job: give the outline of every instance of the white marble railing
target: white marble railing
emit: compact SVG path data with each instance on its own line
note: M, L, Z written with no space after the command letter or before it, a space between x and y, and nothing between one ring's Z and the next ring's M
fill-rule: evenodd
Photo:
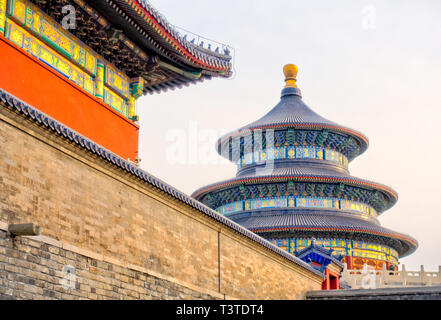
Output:
M420 286L424 286L441 285L441 266L438 267L438 272L426 272L423 265L419 271L407 271L404 264L401 271L394 271L386 270L384 265L383 270L376 270L366 265L365 264L363 270L348 270L346 264L344 264L344 269L341 276L340 281L346 283L353 289L367 289L384 288L397 287Z

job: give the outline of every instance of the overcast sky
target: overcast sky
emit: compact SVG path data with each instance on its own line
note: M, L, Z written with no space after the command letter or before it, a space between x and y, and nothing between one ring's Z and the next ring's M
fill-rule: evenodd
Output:
M304 102L315 111L326 118L364 133L371 140L368 150L349 164L351 175L388 185L398 192L399 199L396 205L379 217L383 226L412 236L419 241L419 247L415 253L401 260L407 269L418 269L422 263L427 270L437 270L441 262L441 217L440 200L441 166L441 1L296 1L230 0L216 1L196 0L192 1L152 0L152 4L173 24L207 38L231 45L235 50L234 68L235 74L231 79L215 79L173 91L142 97L137 105L140 118L140 154L142 168L188 194L202 186L233 177L236 172L236 166L221 159L214 150L215 140L223 134L258 119L278 103L283 85L282 66L290 62L299 66L298 85L302 92ZM186 152L175 158L178 142Z

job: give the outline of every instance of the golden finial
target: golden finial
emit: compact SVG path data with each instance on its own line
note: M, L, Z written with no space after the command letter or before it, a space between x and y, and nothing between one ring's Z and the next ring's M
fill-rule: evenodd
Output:
M298 72L298 68L296 65L292 64L288 64L283 67L283 71L285 76L285 81L286 83L285 88L292 87L297 88L296 81L296 77Z

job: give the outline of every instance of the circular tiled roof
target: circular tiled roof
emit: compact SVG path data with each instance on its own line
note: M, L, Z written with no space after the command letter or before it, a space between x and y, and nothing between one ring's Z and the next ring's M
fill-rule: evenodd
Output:
M287 128L300 129L310 129L321 130L325 129L349 136L356 140L360 147L360 154L364 152L368 146L368 138L360 132L354 130L340 125L324 118L316 113L304 103L301 97L299 88L283 88L282 93L281 100L276 106L260 119L227 134L220 138L217 142L217 150L225 150L226 153L229 149L226 146L230 139L235 137L249 134L252 131L258 129L264 130L271 129L283 129ZM222 156L227 157L229 156L220 152Z

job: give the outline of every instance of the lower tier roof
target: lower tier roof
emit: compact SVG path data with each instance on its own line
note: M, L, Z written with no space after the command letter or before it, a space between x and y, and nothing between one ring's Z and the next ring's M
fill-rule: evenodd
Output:
M408 235L396 232L369 221L350 217L337 214L339 213L332 214L309 210L302 212L303 211L265 214L265 213L236 218L229 216L232 220L250 230L259 234L268 232L291 231L334 232L348 235L353 233L363 237L363 235L370 237L387 238L395 240L391 246L399 253L400 257L408 255L415 251L418 246L418 241Z
M4 108L9 109L26 119L48 130L48 133L64 138L66 142L91 153L112 165L137 178L139 178L142 183L153 187L167 195L196 210L245 237L261 245L269 250L278 254L289 261L296 264L304 269L323 277L323 273L315 269L305 262L274 245L267 241L263 238L213 210L143 170L133 163L122 158L85 137L51 117L0 88L0 108Z

